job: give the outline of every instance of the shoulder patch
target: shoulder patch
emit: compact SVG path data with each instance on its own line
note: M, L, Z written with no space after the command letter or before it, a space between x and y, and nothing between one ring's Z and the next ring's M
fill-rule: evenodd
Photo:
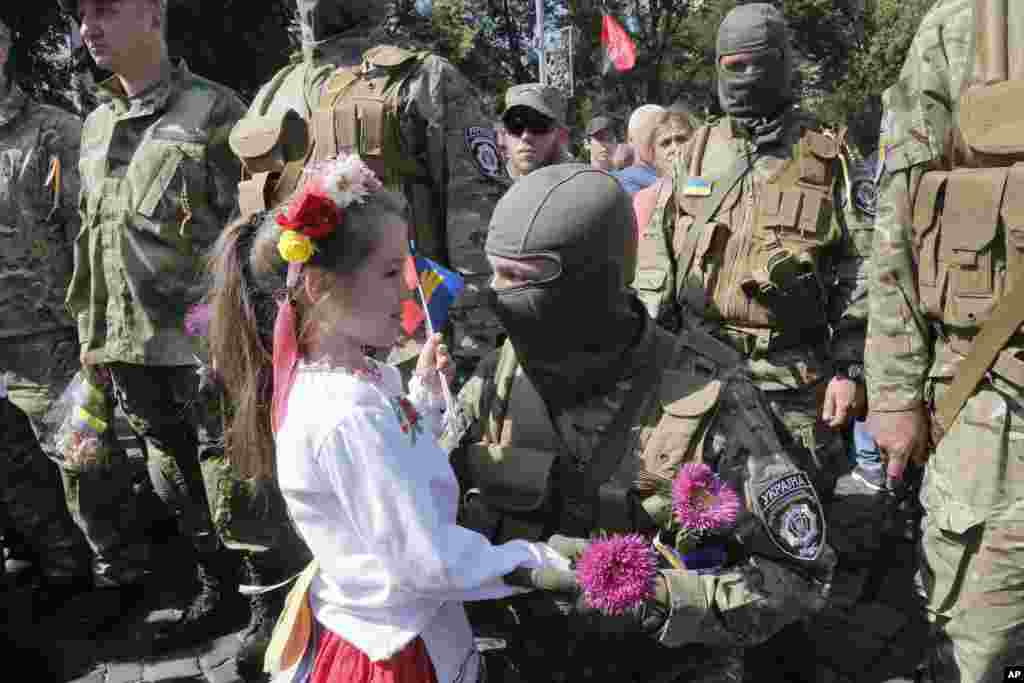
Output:
M808 475L801 471L792 472L772 480L757 490L748 492L749 499L772 541L785 555L800 561L815 561L824 549L826 528L822 507Z
M499 179L501 166L497 148L497 136L493 128L473 126L465 128L465 139L468 150L478 169L485 177L492 179Z

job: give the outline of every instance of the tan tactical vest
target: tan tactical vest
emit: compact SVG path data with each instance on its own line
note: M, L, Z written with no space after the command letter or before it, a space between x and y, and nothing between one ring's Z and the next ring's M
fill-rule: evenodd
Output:
M507 341L501 353L491 389L480 412L484 433L481 441L468 447L466 460L471 484L489 508L497 511L491 530L496 541L517 538L539 539L545 531L587 536L596 529L612 532L644 531L668 512L660 496L652 495L655 480L671 480L685 462L701 459L703 441L716 410L723 384L719 378L720 369L736 362L731 350L706 337L677 337L657 328L652 359L644 377L638 377L584 473L568 465L569 455L540 394L521 370L512 345Z
M918 274L921 305L928 315L943 322L954 350L964 354L975 331L987 321L993 308L1024 264L1024 119L1019 115L1024 105L1024 6L1016 0L976 0L973 68L957 106L957 128L951 147L952 170L930 171L923 176L913 206L913 227L916 250L919 255Z
M744 182L736 182L700 235L686 239L697 219L709 210L708 203L718 201L714 194L700 196L676 186L666 216L675 216L672 249L681 270L676 275L676 300L706 318L717 319L737 327L776 328L781 323L768 302L772 292L791 285L790 280L803 273L817 278L822 250L837 238L832 232L834 172L839 152L836 141L809 128L803 131L792 158L781 165L766 182L759 182L755 193L744 192ZM697 132L689 169L689 179L701 179L706 140L715 133L730 135L730 122L724 119L714 131L707 127ZM823 308L824 301L817 300L810 305ZM647 255L640 253L641 269ZM722 184L726 179L709 179Z
M243 216L281 204L296 188L306 164L332 158L341 152L358 152L388 187L415 195L414 186L430 183L427 170L403 152L400 120L401 88L415 73L425 54L389 46L379 46L364 53L360 66L336 68L324 86L317 107L308 123L292 111L282 117L253 116L242 120L232 134L232 148L243 161L246 176L240 184L239 202Z

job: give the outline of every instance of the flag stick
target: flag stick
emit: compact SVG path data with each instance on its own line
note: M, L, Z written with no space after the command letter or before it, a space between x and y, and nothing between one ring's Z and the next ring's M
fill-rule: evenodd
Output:
M417 270L417 289L424 312L428 334L431 338L435 333L425 295L423 291L422 284ZM441 384L442 391L446 406L446 411L451 412L454 407L454 401L444 373L438 372Z

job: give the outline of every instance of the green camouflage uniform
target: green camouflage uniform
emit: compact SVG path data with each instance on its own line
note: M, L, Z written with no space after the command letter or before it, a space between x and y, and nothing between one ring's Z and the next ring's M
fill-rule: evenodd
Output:
M79 226L74 204L78 189L77 161L81 122L69 113L31 101L21 89L0 78L0 192L0 410L4 429L0 462L0 503L10 524L32 547L47 578L61 582L87 573L88 551L65 506L58 471L45 456L38 439L44 416L76 371L78 365L75 329L63 306L63 294L72 273L72 243ZM0 23L0 46L5 42L5 27Z
M516 537L545 538L554 533L587 538L597 531L650 533L654 499L639 492L638 472L646 471L672 478L686 460L709 463L740 489L748 455L778 448L765 402L745 373L735 371L740 357L705 334L685 332L675 340L649 320L640 341L623 357L608 360L622 371L611 392L593 396L556 417L557 442L515 421L536 411L547 416L547 406L519 366L511 378L499 366L512 356L499 352L482 362L457 397L458 412L468 418L469 429L451 458L468 501L460 511L460 523L479 530L496 542ZM507 654L533 680L578 680L732 682L744 681L743 649L765 641L784 627L816 612L824 605L827 588L778 555L742 546L731 549L728 568L694 578L692 572L662 569L672 598L667 622L650 637L635 633L581 633L551 612L549 598L540 593L510 602L518 623L497 634L519 649ZM475 444L506 445L558 452L542 505L532 505L524 492L545 490L520 469L493 487L482 481L470 454ZM600 487L596 499L576 495L601 465L602 448L626 434L625 451L609 481ZM496 444L488 433L503 413L495 404L508 400L508 420ZM676 347L675 361L663 365L656 360L656 346ZM501 621L486 612L477 625L486 636ZM648 387L638 408L629 398L637 381ZM823 576L829 573L831 548L823 551ZM662 423L667 412L681 421ZM519 399L530 403L519 408L510 404ZM648 375L653 362L655 380Z
M973 0L939 0L922 21L898 80L885 94L886 113L881 134L886 166L881 181L874 248L875 270L869 294L870 315L865 358L871 411L880 413L918 409L943 395L983 318L1009 282L1008 254L1015 257L1012 199L1021 196L1021 187L1011 188L1012 175L1002 198L1005 221L973 213L960 230L947 213L941 227L945 244L936 245L937 188L926 180L937 176L928 171L948 169L947 140L954 127L954 111L970 69ZM1024 345L1018 334L1000 354L987 378L970 398L928 462L921 497L926 513L923 532L923 573L929 612L953 643L960 681L1000 681L1004 665L1024 663L1024 593L1024 545L1024 411L1021 406L1024 367L1019 359ZM964 253L980 260L975 268L948 252L957 234L962 235ZM934 300L946 285L940 305ZM954 206L947 189L946 207Z
M151 480L159 496L178 517L183 531L204 551L216 546L197 459L221 452L219 402L199 390L200 344L184 328L185 311L203 295L205 256L235 208L238 165L227 144L231 128L244 112L244 105L230 89L191 74L184 65L165 64L163 77L143 93L127 98L114 77L100 86L106 100L86 119L81 144L81 230L76 242L75 270L66 301L77 321L81 348L90 363L106 366L111 372L115 395L133 430L145 441ZM111 475L117 465L97 462L72 490L77 496L76 513L89 538L94 525L105 530L104 539L134 535L134 519L118 519L119 531L106 509L121 493ZM94 542L94 549L109 564L111 583L125 582L132 577L116 576L130 564L137 565L144 553L112 552Z
M824 391L837 366L861 362L866 318L866 272L871 244L871 222L845 195L844 169L835 143L821 135L814 137L835 184L814 221L783 200L781 213L793 208L797 212L776 222L791 222L798 231L811 229L810 241L817 252L816 276L808 289L779 304L794 321L792 330L746 294L740 283L757 274L758 216L770 195L778 202L779 193L768 185L798 162L800 145L808 146L805 131L814 130L813 121L796 109L785 113L780 143L760 149L737 129L728 115L712 125L700 172L702 179L720 184L738 159L750 154L753 167L727 195L705 234L695 242L691 269L681 273L680 258L688 243L684 227L691 226L702 207L700 196L687 197L690 162L696 135L674 168L673 191L660 197L648 225L640 227L640 259L634 285L651 316L672 331L690 327L703 329L745 354L750 373L768 396L775 413L797 443L809 449L813 461L800 464L815 474L820 490L829 492L847 453L843 432L831 429L819 419Z

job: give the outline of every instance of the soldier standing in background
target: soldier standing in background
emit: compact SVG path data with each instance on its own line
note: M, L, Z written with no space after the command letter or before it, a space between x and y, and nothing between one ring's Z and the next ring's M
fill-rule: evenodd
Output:
M475 87L446 60L426 52L386 45L387 35L384 21L392 3L343 0L297 0L303 51L259 90L245 118L232 133L232 146L246 170L238 193L242 216L279 205L295 190L304 166L355 149L387 185L403 193L410 206L409 220L417 252L462 274L467 287L451 309L453 356L460 376L467 377L482 356L495 348L502 329L486 305L485 294L490 271L481 249L492 208L507 187L492 120ZM229 547L247 550L248 583L271 587L300 570L309 556L285 516L280 495L272 481L241 480L224 458L205 462L203 469L218 531ZM282 590L253 595L252 620L239 661L240 670L258 666L284 597ZM388 361L399 364L416 358L419 342L411 338L393 352Z
M750 370L795 443L804 446L810 460L799 464L813 477L818 488L828 496L848 455L842 429L865 407L861 375L866 291L864 238L870 235L851 208L844 216L836 207L844 190L840 144L821 133L807 115L794 107L792 52L783 15L765 2L737 6L722 20L717 39L719 98L726 116L698 130L675 167L672 192L662 194L648 225L641 230L639 262L634 285L650 314L671 330L702 327L746 356Z
M244 105L230 89L191 74L183 64L172 65L166 50L166 0L65 0L61 5L80 20L82 37L97 65L116 74L101 85L104 102L88 116L83 129L80 161L82 230L76 243L75 268L66 304L77 319L82 364L91 371L101 367L110 373L116 398L133 431L145 442L150 478L158 495L176 516L182 533L195 545L201 591L179 620L161 634L163 646L170 647L210 637L223 621L222 592L232 594L237 583L235 567L213 530L198 461L222 450L219 407L200 393L199 354L203 351L184 328L185 311L201 297L206 253L234 210L239 167L227 144L231 128L244 112ZM87 476L83 472L77 487L77 519L94 545L115 535L139 534L137 520L112 518L108 496L120 496L121 474L100 463ZM109 558L112 585L137 589L147 568L121 554Z
M76 207L78 188L77 166L81 124L77 118L54 107L35 103L8 77L8 60L13 38L8 28L0 21L0 426L0 506L5 523L26 543L43 579L44 593L59 599L88 585L88 549L68 514L58 471L46 457L38 440L43 418L78 369L78 346L74 324L64 308L63 297L73 269L73 244L79 225Z
M908 460L927 461L921 499L926 514L922 532L922 580L929 613L940 635L951 640L953 657L942 656L949 648L937 647L932 662L933 680L990 683L1004 680L1004 666L1024 664L1024 474L1024 337L1020 331L1024 260L1020 216L1024 214L1024 143L1020 131L1020 106L1024 99L1024 65L1019 58L1024 38L1024 5L1018 1L938 0L920 24L897 83L886 92L881 149L886 153L879 194L866 361L871 414L869 422L892 479L899 479Z
M592 167L607 171L612 169L612 154L617 144L618 140L615 121L607 116L596 116L591 119L586 128L585 133L589 150L590 163Z
M569 132L566 126L566 102L562 94L555 88L537 83L526 83L510 87L505 94L505 110L502 117L504 125L507 156L506 168L508 177L513 182L539 168L573 160L568 150Z

